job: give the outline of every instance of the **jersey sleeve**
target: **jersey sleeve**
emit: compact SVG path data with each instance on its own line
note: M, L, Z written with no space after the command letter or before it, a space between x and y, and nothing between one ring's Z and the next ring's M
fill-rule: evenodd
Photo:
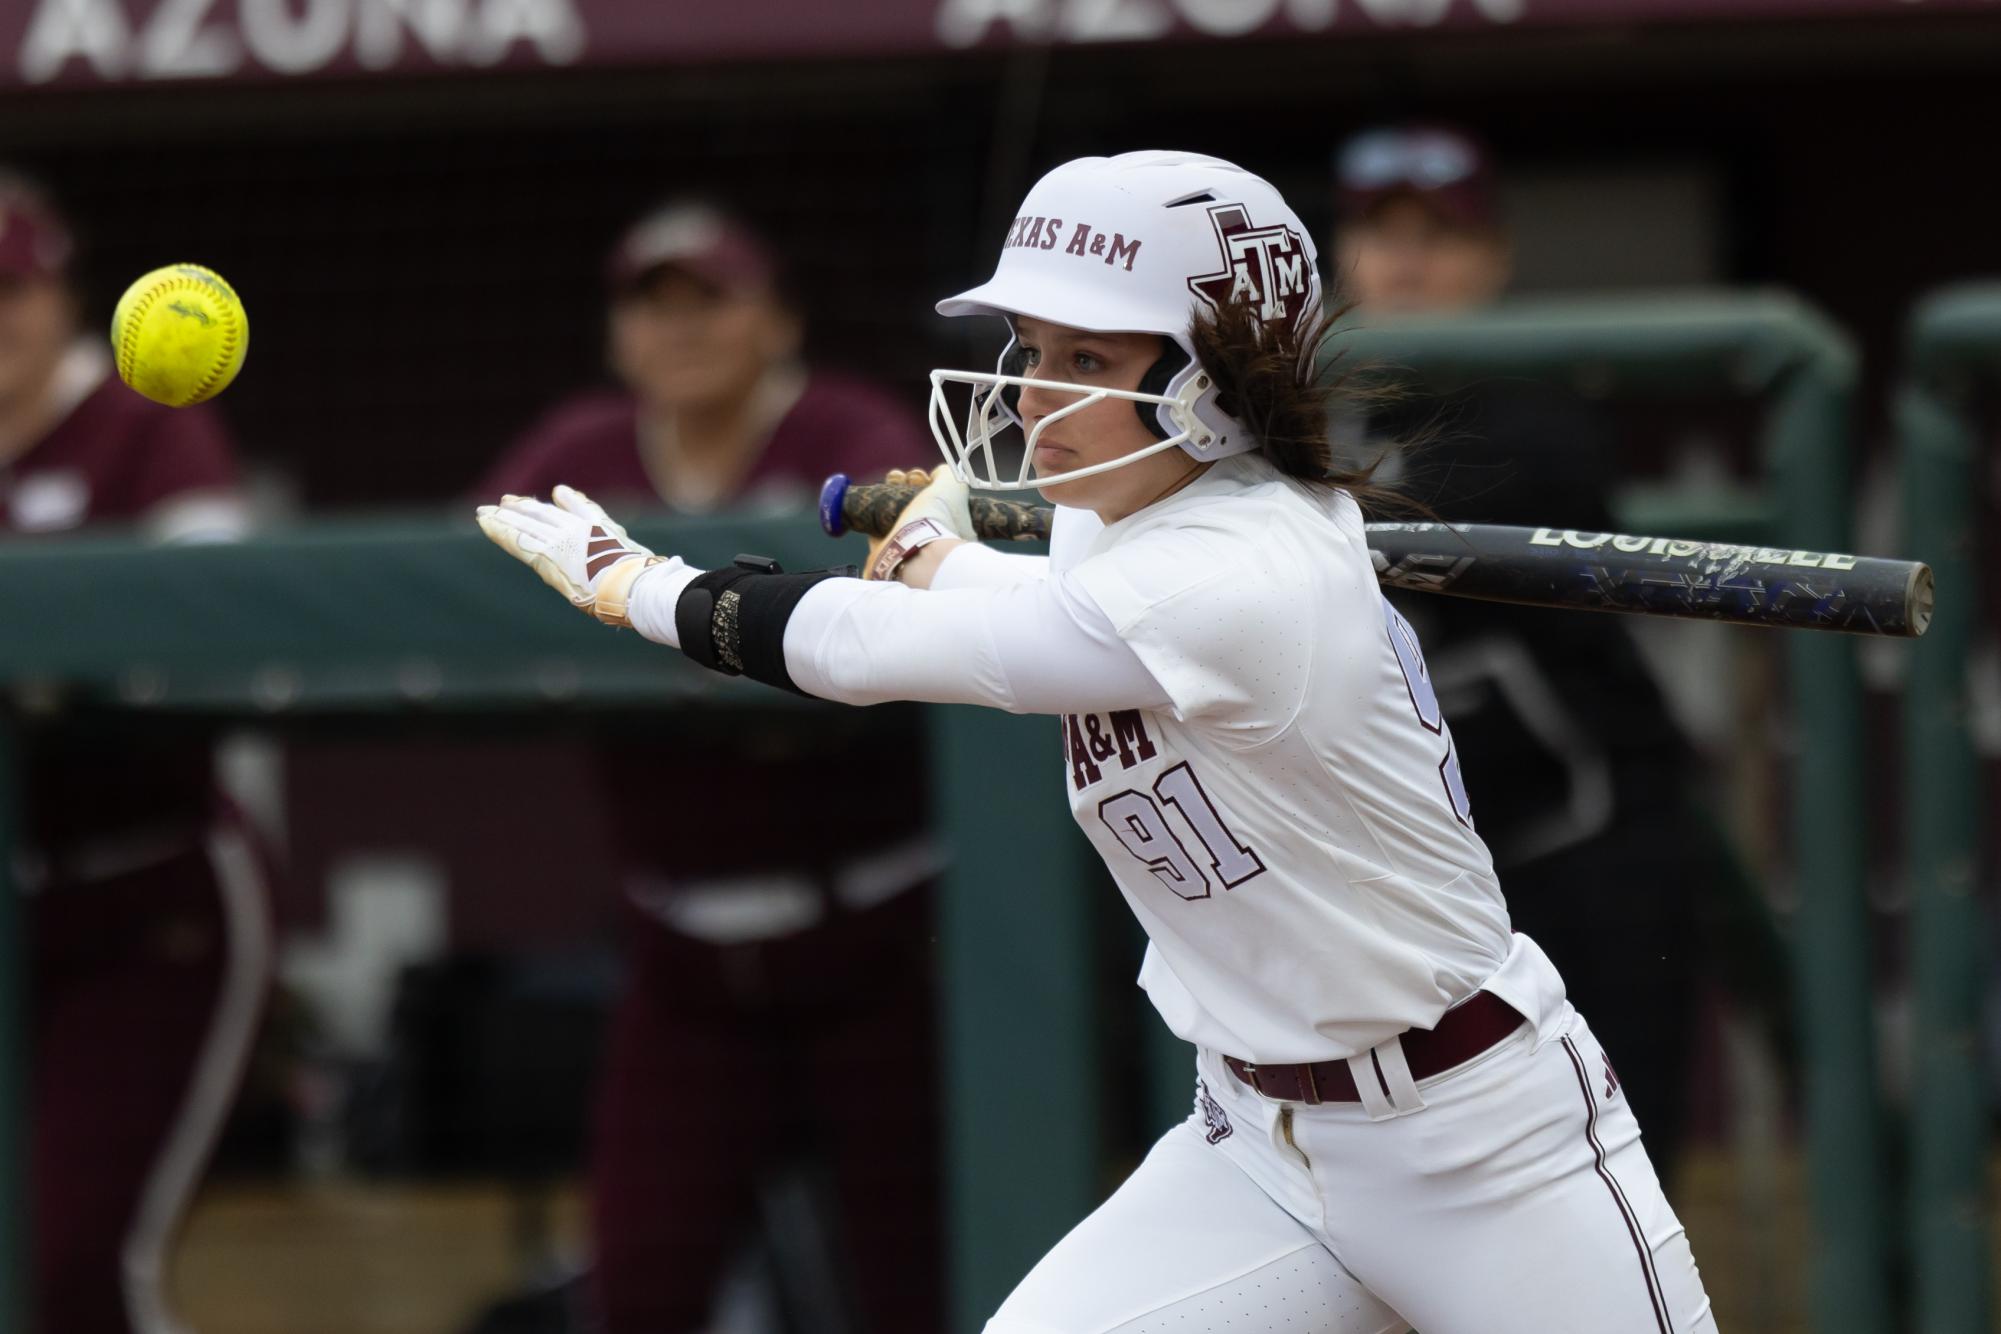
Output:
M985 586L999 586L1048 577L1054 572L1066 571L1083 559L1104 525L1092 511L1055 506L1052 515L1048 556L1034 556L973 543L956 548L941 564L931 583L933 589Z
M1047 577L1050 566L1049 557L1006 553L978 542L966 542L948 553L934 574L930 586L935 591L987 587L1006 587Z
M1061 713L1163 708L1168 697L1089 599L1059 579L1030 580L999 588L916 590L897 583L836 577L812 586L791 610L782 634L786 671L792 685L811 695L857 706L894 701L977 704L1018 713ZM703 572L671 558L640 577L631 590L630 625L650 641L681 648L676 620L679 597Z
M1053 508L1050 532L1049 552L1052 568L1066 570L1084 560L1104 526L1098 515L1091 511L1058 505Z
M784 631L785 663L794 683L809 694L854 705L900 700L975 704L1018 713L1061 713L1160 708L1166 693L1088 599L1058 580L1035 580L1000 588L918 591L899 584L832 579L812 589L794 611Z
M1176 719L1209 729L1228 745L1249 748L1281 735L1297 716L1312 676L1322 613L1311 574L1285 558L1285 544L1196 528L1154 533L1087 559L1070 574L1165 692Z

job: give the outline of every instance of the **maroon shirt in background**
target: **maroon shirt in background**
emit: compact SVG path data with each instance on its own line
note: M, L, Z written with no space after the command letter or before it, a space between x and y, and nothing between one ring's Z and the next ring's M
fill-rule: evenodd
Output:
M219 416L205 405L179 410L153 403L108 375L35 445L0 468L0 539L53 536L84 525L138 521L160 503L189 493L234 491L238 475L229 436ZM212 807L211 764L208 745L136 741L113 722L101 729L87 725L66 728L59 736L30 732L25 826L35 847L58 856L85 851L92 842L141 830L182 830L196 838Z
M841 471L862 480L878 480L887 469L932 466L938 461L937 447L908 410L880 390L847 378L814 372L797 402L782 418L729 503L754 503L783 498L810 505L827 475ZM627 393L602 391L580 395L556 407L515 443L482 480L477 495L486 500L505 493L544 496L559 482L582 490L617 516L620 506L658 508L667 503L654 486L639 451L636 401Z
M86 524L136 521L161 502L186 493L235 490L238 477L230 438L219 417L207 405L175 410L149 401L109 376L27 452L0 466L0 533L8 536L53 533Z
M797 728L743 722L736 747L712 750L697 769L664 758L657 742L606 745L599 754L608 793L604 809L625 872L680 881L766 869L828 870L843 859L884 847L921 829L923 813L895 803L830 801L826 776L848 762L870 762L864 745L797 738ZM936 465L939 451L913 412L868 384L815 372L725 506L784 500L810 507L826 476L837 471L875 481L889 468ZM545 496L558 482L575 486L614 514L664 506L639 454L636 404L628 394L600 391L575 397L544 416L489 472L478 493L485 500L507 493ZM792 838L770 838L772 811L785 809ZM850 550L828 543L828 562L851 558ZM662 809L679 809L685 818L662 819ZM699 840L686 836L697 825L709 833Z

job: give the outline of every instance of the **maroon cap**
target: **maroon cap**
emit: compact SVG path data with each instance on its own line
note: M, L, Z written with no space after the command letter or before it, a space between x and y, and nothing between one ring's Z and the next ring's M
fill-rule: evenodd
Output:
M705 204L670 204L646 215L624 233L606 260L606 283L614 293L628 290L653 271L671 265L724 292L741 292L772 288L778 267L766 244L742 223Z
M1462 132L1441 126L1405 126L1374 129L1358 134L1340 148L1334 162L1339 207L1344 217L1358 218L1384 200L1397 195L1415 195L1449 218L1467 226L1488 227L1499 224L1498 200L1490 157L1477 140Z
M61 219L40 192L17 180L0 178L0 275L12 277L61 277L66 273L73 249L72 237Z

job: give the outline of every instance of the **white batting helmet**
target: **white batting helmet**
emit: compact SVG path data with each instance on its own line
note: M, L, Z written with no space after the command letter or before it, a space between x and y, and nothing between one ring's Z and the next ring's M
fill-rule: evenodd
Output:
M1189 329L1198 311L1246 301L1264 321L1302 323L1322 310L1317 255L1308 231L1270 183L1224 160L1188 153L1153 150L1073 160L1050 171L1030 191L1003 242L997 269L989 282L937 303L946 316L975 315L1020 316L1091 331L1158 333L1174 344L1132 392L1037 378L1036 387L1077 393L1079 398L1036 423L1013 478L1000 477L992 436L1019 421L1012 392L1027 384L1011 338L994 373L936 370L931 375L930 427L947 459L970 486L985 490L1025 489L1089 476L1177 446L1198 460L1211 461L1257 448L1251 433L1217 406L1215 384L1196 362ZM1133 401L1157 442L1118 459L1030 480L1035 438L1047 424L1111 397ZM946 400L947 384L971 385L972 401L961 430Z

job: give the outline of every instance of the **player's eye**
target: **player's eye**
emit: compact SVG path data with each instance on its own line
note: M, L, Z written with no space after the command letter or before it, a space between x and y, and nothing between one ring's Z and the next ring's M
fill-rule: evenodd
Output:
M1072 358L1073 369L1082 374L1091 374L1103 369L1104 363L1097 357L1090 353L1081 351L1074 354Z
M1020 355L1020 363L1024 369L1034 366L1040 362L1039 350L1023 345L1018 348Z

